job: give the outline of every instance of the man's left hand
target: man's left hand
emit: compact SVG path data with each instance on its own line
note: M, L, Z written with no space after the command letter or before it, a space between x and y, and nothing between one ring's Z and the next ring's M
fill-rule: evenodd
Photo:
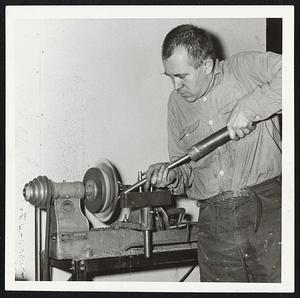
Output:
M227 128L231 139L236 140L237 140L244 137L254 130L256 126L254 125L252 121L249 120L243 111L238 108L238 106L235 106L235 107L231 113L227 123Z

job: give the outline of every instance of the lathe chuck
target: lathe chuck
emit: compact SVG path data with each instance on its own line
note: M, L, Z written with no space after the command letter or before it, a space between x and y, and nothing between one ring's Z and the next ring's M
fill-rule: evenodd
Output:
M116 171L113 166L108 160L104 160L95 167L88 169L84 176L83 181L85 188L85 194L84 203L87 209L92 213L100 220L104 222L108 221L112 216L115 209L118 198L118 180Z

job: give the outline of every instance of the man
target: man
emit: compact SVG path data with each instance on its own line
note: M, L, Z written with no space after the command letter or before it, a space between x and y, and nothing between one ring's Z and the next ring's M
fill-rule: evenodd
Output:
M170 31L165 38L162 48L162 57L165 73L172 80L174 88L168 101L168 141L170 160L174 161L187 153L187 149L199 141L226 126L232 140L198 161L189 163L171 170L167 170L167 163L160 163L150 166L147 172L147 183L161 187L168 186L174 194L186 194L190 199L195 200L200 208L199 213L198 254L201 281L270 282L280 282L281 246L281 141L277 114L281 112L281 56L274 53L245 52L235 55L226 61L217 60L210 35L205 31L193 25L181 25Z

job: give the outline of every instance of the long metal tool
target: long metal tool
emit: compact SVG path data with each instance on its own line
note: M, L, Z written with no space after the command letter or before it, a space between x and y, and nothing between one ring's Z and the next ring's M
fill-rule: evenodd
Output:
M231 140L226 126L218 131L197 143L187 150L188 154L169 164L167 167L170 170L175 168L183 164L192 161L190 160L196 161L200 159L220 146L226 143ZM126 189L122 192L125 194L139 187L146 183L147 179L144 178Z

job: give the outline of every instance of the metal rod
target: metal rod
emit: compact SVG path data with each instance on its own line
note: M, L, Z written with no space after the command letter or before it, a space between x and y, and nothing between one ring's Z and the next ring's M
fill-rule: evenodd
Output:
M152 253L152 231L148 230L144 230L143 232L144 236L144 254L145 258L150 258Z
M42 249L41 245L42 241L41 228L41 212L40 208L36 207L35 208L35 281L40 281L41 279L41 255Z
M190 160L196 161L200 159L218 147L226 143L231 140L226 126L218 131L197 143L187 150L188 154L171 163L167 166L168 170L173 169L183 164L192 161ZM146 183L147 179L144 178L126 189L122 192L125 194L137 188Z
M138 173L138 181L141 181L142 179L142 173L140 170ZM139 192L142 192L143 190L142 185L140 185L139 188Z
M172 169L177 167L191 160L190 156L188 155L186 155L175 161L171 163L167 166L168 169ZM125 194L141 186L146 183L147 179L145 178L137 182L131 186L129 187L125 190L122 192Z
M51 199L50 197L47 198L46 211L46 224L45 243L45 250L43 266L44 268L43 276L43 280L46 281L50 281L51 279L51 269L49 259L49 245L50 229L50 225Z
M147 179L145 178L142 180L137 182L122 192L125 194L141 186L146 183Z
M220 146L225 144L226 143L231 140L230 136L226 126L218 131L197 143L187 150L188 154L191 159L191 160L196 161L200 159Z
M197 265L198 264L196 264L192 266L185 274L179 281L180 282L184 282L186 279L192 272Z

